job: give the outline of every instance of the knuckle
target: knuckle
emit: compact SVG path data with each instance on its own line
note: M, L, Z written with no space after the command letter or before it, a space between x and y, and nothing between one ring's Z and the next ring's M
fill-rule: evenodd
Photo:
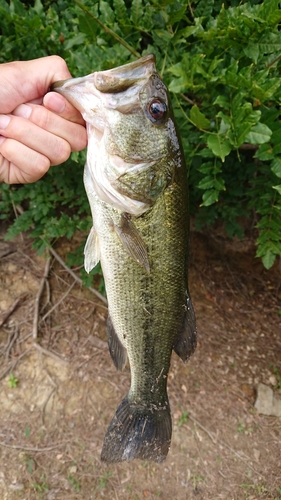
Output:
M87 145L87 135L85 127L79 125L76 128L75 134L73 134L73 139L71 142L71 150L74 151L80 151L84 149Z
M61 57L57 55L53 55L49 57L53 60L53 66L58 70L64 73L67 72L69 72L67 65L64 59Z
M50 161L46 156L39 154L36 158L36 162L33 167L34 174L35 178L41 177L49 170L50 166Z
M32 111L31 117L30 118L32 122L41 128L47 130L49 129L50 118L50 114L44 106L35 106Z
M3 156L3 157L8 158L12 157L14 152L14 148L13 141L8 138L2 143L1 148L1 152Z
M71 152L71 148L69 143L63 139L60 139L57 143L57 145L53 155L52 156L53 159L52 164L57 165L64 162L65 161L69 158Z

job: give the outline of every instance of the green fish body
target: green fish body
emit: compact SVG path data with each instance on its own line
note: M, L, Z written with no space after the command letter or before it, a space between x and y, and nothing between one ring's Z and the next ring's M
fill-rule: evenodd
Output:
M79 78L56 83L53 88L66 96L82 113L87 124L89 141L84 181L93 216L93 226L85 247L85 268L89 272L100 260L104 276L108 300L107 334L110 353L117 369L123 369L128 357L131 370L131 388L118 409L106 433L101 458L107 462L131 461L135 458L160 462L166 458L171 442L172 425L167 390L167 380L172 349L186 362L196 348L196 328L194 312L188 290L187 276L189 228L186 168L167 90L156 71L154 55L149 55L127 65Z

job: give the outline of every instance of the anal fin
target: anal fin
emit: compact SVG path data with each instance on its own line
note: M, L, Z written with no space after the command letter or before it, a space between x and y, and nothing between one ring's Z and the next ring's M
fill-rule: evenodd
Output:
M185 312L182 327L178 334L174 344L173 348L176 353L184 362L188 360L195 350L197 345L197 335L196 320L192 302L187 292L187 300L185 306Z
M121 342L115 330L111 320L110 316L108 316L107 323L107 337L109 349L110 354L116 368L120 371L124 368L126 363L127 357L127 351Z
M149 275L150 269L148 258L147 250L145 245L139 233L135 227L128 214L123 213L121 217L121 221L120 225L114 225L115 230L123 245L128 254L140 265L146 270Z

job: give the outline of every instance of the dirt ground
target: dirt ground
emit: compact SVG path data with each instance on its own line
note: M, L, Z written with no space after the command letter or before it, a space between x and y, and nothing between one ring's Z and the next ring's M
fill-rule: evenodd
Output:
M167 460L162 464L138 461L113 465L101 464L100 453L106 429L121 400L128 390L130 381L129 368L117 374L107 350L105 329L106 307L91 291L82 288L52 255L48 270L45 259L39 258L31 248L30 239L25 235L10 243L3 243L3 230L0 239L0 325L0 400L0 500L48 500L101 499L128 500L147 499L204 500L281 499L281 418L259 415L254 407L257 385L261 382L272 388L276 397L281 399L281 270L277 262L273 269L266 271L254 256L255 250L252 240L230 241L219 234L192 232L190 268L190 289L197 316L199 340L197 352L185 365L176 355L172 356L168 387L173 420L172 444ZM63 257L77 241L61 241L54 249ZM38 300L44 271L46 276L43 292Z

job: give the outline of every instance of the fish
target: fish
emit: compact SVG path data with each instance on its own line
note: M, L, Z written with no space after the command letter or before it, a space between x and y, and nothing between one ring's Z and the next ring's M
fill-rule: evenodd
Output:
M151 53L122 66L80 77L54 83L51 89L60 93L80 111L87 125L88 140L87 159L84 172L84 182L92 214L93 224L84 249L86 271L90 272L100 260L103 273L108 302L107 336L110 355L117 369L124 369L128 358L131 372L131 386L112 419L105 436L100 459L106 463L129 461L134 459L151 460L161 464L165 459L171 446L172 424L167 385L172 349L185 363L196 349L197 332L195 315L188 288L189 217L187 173L180 138L176 127L169 92L157 72L155 56Z

